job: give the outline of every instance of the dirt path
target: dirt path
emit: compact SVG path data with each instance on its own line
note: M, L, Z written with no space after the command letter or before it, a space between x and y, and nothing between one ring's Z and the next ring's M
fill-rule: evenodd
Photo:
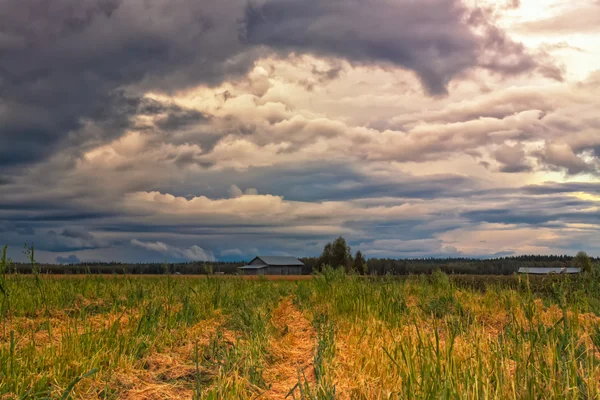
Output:
M313 358L316 333L312 325L296 307L289 298L283 299L273 313L272 322L278 331L271 340L270 351L273 357L273 362L264 371L263 375L267 383L271 385L271 389L262 395L260 399L283 399L298 382L298 374L303 372L308 382L314 382ZM299 396L299 388L294 391L297 399Z

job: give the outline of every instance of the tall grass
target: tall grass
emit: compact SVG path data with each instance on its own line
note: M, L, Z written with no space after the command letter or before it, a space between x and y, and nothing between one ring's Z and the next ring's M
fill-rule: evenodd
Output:
M116 398L131 385L118 375L149 368L145 364L153 355L177 351L184 354L180 359L184 366L195 370L197 361L193 349L201 340L199 351L204 383L200 386L202 398L222 398L221 393L244 398L260 392L262 383L260 375L270 329L270 312L287 288L267 282L247 282L240 279L177 279L170 277L117 277L93 276L79 277L5 276L2 281L3 292L20 294L11 297L10 308L4 305L2 317L3 332L0 338L0 392L20 395L55 396L68 390L81 397ZM181 381L173 384L194 388L194 378L183 376ZM69 389L69 385L76 380L77 385ZM96 371L93 377L86 374Z
M133 398L154 389L157 397L209 399L237 399L268 398L271 384L263 372L277 361L270 353L273 340L285 334L274 329L271 315L282 299L290 297L316 333L310 368L293 372L298 384L290 389L290 399L374 398L559 399L600 398L600 325L597 284L593 278L554 280L542 290L524 280L517 288L489 285L483 290L457 284L442 273L396 281L391 278L371 279L346 275L341 270L326 269L310 281L290 282L251 281L211 276L205 278L109 276L54 277L42 275L25 276L12 274L5 250L0 258L0 291L2 296L0 350L0 396L7 394L22 398Z
M533 292L525 280L520 291L490 287L484 292L458 288L442 273L396 281L385 279L371 281L358 277L346 277L340 271L326 270L311 283L300 283L296 291L297 303L305 309L326 312L336 330L336 352L330 367L337 392L353 398L519 398L523 399L546 398L600 398L600 355L597 342L600 322L589 294L580 297L581 287L591 283L583 281L573 282L568 279L558 286L554 281L549 290Z

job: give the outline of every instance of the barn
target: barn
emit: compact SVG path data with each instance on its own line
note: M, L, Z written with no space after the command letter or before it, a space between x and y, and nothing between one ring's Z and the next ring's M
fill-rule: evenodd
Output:
M553 274L576 274L580 272L580 268L564 267L549 267L545 268L537 267L522 267L518 269L518 273L525 274L534 274L538 275Z
M246 275L301 275L304 264L298 259L294 257L280 256L257 256L247 265L240 268L241 272Z

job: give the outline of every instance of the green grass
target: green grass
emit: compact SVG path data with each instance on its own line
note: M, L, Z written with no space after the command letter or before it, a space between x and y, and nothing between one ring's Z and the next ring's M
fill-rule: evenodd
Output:
M234 399L269 398L270 383L263 372L275 362L269 349L276 334L270 316L283 298L292 298L294 304L312 324L316 333L311 368L294 372L298 383L289 398L322 399L347 398L411 398L415 399L466 398L564 399L600 398L600 325L594 281L554 281L540 291L523 282L516 288L490 284L483 289L461 284L440 273L425 277L366 279L327 269L309 281L289 282L247 281L240 278L132 277L93 276L65 277L7 275L5 258L0 263L0 292L2 299L0 340L0 395L12 395L16 398L133 398L144 391L173 398Z

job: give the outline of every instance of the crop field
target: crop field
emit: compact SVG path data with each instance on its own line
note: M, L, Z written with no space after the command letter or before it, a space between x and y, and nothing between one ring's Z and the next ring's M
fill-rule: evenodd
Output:
M151 399L389 399L491 398L538 399L600 399L600 321L597 295L569 278L554 281L545 292L534 290L523 280L513 289L492 283L481 290L457 284L443 273L404 279L366 279L331 270L304 280L291 281L247 280L236 277L135 276L109 277L95 275L57 278L42 276L5 275L2 279L2 308L0 334L0 398Z

